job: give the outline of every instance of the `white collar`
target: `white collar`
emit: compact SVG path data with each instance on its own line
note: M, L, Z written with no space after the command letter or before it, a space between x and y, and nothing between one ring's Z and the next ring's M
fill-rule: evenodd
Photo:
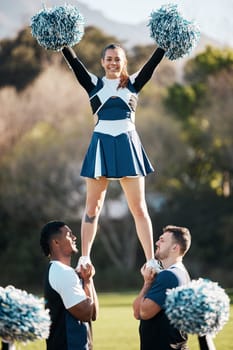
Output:
M175 268L175 267L180 269L184 271L186 270L182 262L178 262L174 264L173 264L166 269L170 269Z

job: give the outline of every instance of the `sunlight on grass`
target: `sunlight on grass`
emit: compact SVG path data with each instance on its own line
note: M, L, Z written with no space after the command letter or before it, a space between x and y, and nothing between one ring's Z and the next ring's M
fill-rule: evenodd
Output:
M132 303L136 295L132 293L127 293L123 294L119 293L104 293L99 295L100 307L100 313L98 321L93 324L94 334L94 340L95 350L113 350L117 349L126 350L139 350L139 341L138 330L139 322L133 318ZM219 333L214 340L217 349L222 350L232 350L233 338L233 306L231 306L231 316L229 321ZM196 335L189 336L189 346L190 350L199 350L198 340Z
M132 303L135 297L135 293L99 293L100 309L100 314L97 322L93 322L94 343L94 350L139 350L139 341L138 330L139 322L133 318ZM219 333L214 340L217 350L232 350L233 338L233 305L231 305L231 316L229 321ZM46 349L44 341L37 341L37 342L25 344L17 344L16 350L44 350ZM193 335L189 337L189 346L190 350L199 350L199 344L198 346L197 336Z

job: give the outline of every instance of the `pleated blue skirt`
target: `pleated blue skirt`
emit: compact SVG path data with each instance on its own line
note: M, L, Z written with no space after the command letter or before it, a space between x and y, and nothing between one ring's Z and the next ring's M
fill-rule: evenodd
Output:
M97 178L103 176L109 178L120 178L130 176L145 176L149 173L153 172L154 170L146 154L136 130L135 130L115 136L112 136L107 134L96 132L93 133L90 144L83 162L83 165L81 171L81 176L92 178Z

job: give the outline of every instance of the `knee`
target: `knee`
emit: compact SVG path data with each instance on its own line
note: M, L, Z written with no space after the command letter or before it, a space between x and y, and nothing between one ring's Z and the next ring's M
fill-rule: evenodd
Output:
M98 217L100 213L102 207L98 202L96 203L93 202L88 204L87 203L85 213L90 217Z
M131 211L132 211L133 216L137 218L146 218L150 215L148 213L147 206L144 204L142 205L139 203L133 206Z

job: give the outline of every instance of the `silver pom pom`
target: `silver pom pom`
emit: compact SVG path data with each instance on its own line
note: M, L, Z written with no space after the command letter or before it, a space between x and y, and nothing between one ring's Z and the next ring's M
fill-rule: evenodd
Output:
M44 48L59 51L65 46L73 46L81 40L84 33L84 17L75 6L69 5L62 6L56 6L52 8L44 8L31 18L31 30L32 36L36 38L39 44Z
M176 328L189 334L197 334L201 336L208 334L214 336L220 331L229 318L230 306L230 299L223 289L215 282L201 278L197 280L193 280L186 285L181 286L168 290L165 305L165 312L171 323Z
M196 45L200 37L200 32L198 26L194 22L184 19L181 15L176 4L168 4L162 6L159 10L151 12L151 17L148 25L150 28L150 35L155 41L158 46L162 48L166 51L165 56L172 60L180 58L188 54Z
M44 302L43 298L38 298L24 291L8 285L6 288L0 287L0 337L13 342L16 341L20 341L24 342L47 338L49 334L50 318L48 311L44 309Z

